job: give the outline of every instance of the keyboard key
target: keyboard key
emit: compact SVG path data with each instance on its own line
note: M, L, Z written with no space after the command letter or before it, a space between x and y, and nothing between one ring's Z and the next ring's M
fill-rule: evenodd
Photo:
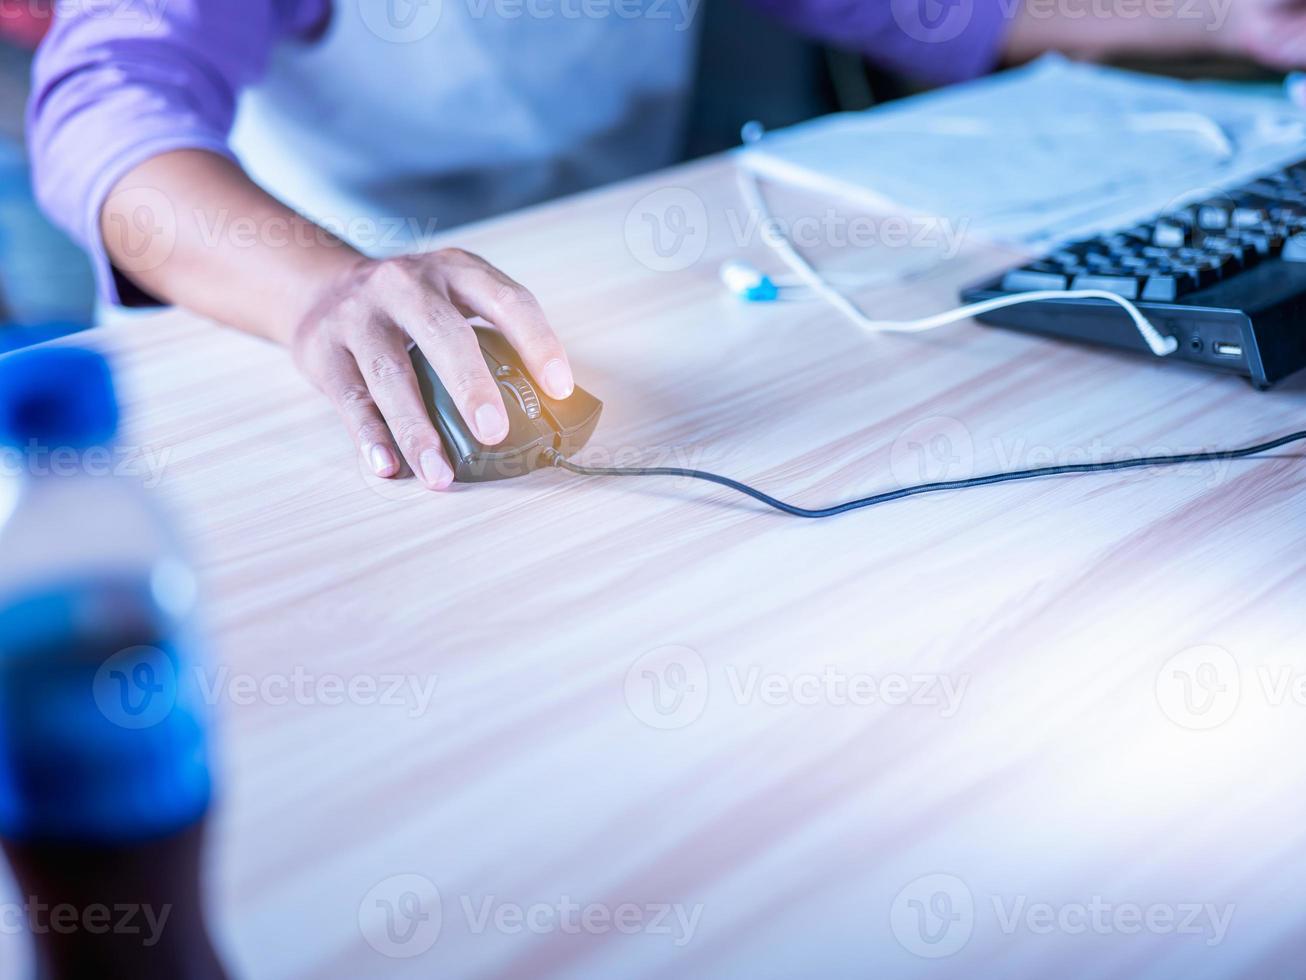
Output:
M1142 301L1163 302L1173 302L1183 293L1183 284L1187 282L1187 278L1173 274L1149 275L1141 294Z
M1306 261L1306 234L1297 234L1286 240L1281 257L1285 262L1301 262Z
M1232 271L1236 271L1249 267L1259 261L1260 256L1255 249L1231 238L1221 237L1209 237L1204 242L1204 250L1209 254L1221 260L1222 267L1233 266Z
M1282 235L1273 232L1254 230L1242 230L1237 233L1238 240L1254 249L1263 258L1273 257L1280 254L1283 250L1285 240Z
M1198 264L1178 264L1174 267L1174 271L1186 274L1192 277L1196 284L1196 288L1204 288L1220 280L1220 275L1217 267L1207 263Z
M1003 277L1002 290L1010 292L1022 292L1038 290L1065 290L1070 279L1064 274L1025 268L1010 271Z
M1198 208L1197 223L1200 228L1207 230L1224 230L1230 225L1232 210L1230 205L1221 203L1217 204L1207 203Z
M1178 248L1189 244L1192 240L1192 230L1188 225L1171 220L1157 221L1153 236L1153 244L1165 248Z
M1269 220L1269 210L1259 205L1252 205L1248 204L1236 207L1231 216L1231 225L1236 228L1247 228L1260 225Z
M1140 281L1137 276L1129 275L1108 275L1095 274L1076 276L1072 283L1072 289L1101 290L1115 293L1127 299L1137 299L1140 292Z

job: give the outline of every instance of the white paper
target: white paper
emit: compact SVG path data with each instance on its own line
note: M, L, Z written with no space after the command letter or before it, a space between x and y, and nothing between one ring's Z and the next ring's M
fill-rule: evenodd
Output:
M878 209L889 208L965 222L968 234L1008 243L1044 245L1141 219L1185 198L1196 199L1306 156L1306 114L1283 97L1262 90L1242 92L1225 85L1184 82L1075 63L1053 55L1021 69L864 112L837 114L772 133L738 152L741 162L765 177L803 184Z

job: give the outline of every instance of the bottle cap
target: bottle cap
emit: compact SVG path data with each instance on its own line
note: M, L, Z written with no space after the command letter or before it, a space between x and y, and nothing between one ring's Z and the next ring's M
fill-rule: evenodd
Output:
M85 448L113 441L118 427L118 406L108 362L102 355L93 351L70 347L43 347L23 350L0 357L0 443L24 448L34 443L47 447Z

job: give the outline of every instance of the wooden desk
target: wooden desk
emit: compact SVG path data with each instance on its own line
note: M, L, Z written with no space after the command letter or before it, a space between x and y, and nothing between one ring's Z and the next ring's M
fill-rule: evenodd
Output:
M580 479L558 471L439 495L365 476L329 406L298 377L282 351L176 312L85 335L115 357L126 402L126 444L167 456L158 489L188 528L203 577L222 725L222 801L211 846L216 919L236 973L257 978L391 977L804 978L1286 975L1306 924L1301 814L1306 536L1306 472L1300 448L1237 464L1044 481L903 502L826 523L791 520L701 484ZM569 345L579 380L607 402L590 459L677 459L739 476L796 501L827 502L918 479L1080 458L1249 443L1303 426L1306 385L1300 378L1266 395L1235 379L962 323L928 335L866 338L818 303L747 307L722 293L715 270L731 254L780 270L739 209L727 166L712 160L461 231L453 237L533 286ZM889 317L951 306L959 285L1011 260L977 246L916 281L862 291L867 308ZM920 249L830 246L816 254L845 274L921 265ZM643 213L652 203L691 235L670 258L650 253ZM775 194L781 217L826 216L830 203ZM23 955L2 935L7 962Z

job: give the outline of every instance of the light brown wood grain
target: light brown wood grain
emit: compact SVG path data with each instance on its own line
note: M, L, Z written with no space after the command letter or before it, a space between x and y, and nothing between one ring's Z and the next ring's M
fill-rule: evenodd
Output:
M167 455L158 490L187 530L203 580L213 677L274 681L300 673L406 684L400 705L219 695L222 793L210 852L216 919L236 974L251 977L551 977L1282 976L1298 968L1303 924L1302 735L1306 704L1274 696L1276 678L1301 677L1306 564L1306 468L1300 448L1237 463L1043 481L916 499L818 524L789 519L700 483L584 479L556 471L440 495L367 477L328 404L297 376L283 351L173 311L84 336L114 357L126 405L126 444ZM588 459L690 463L746 479L786 499L822 504L911 481L1076 459L1239 445L1303 427L1306 380L1259 394L1238 378L961 323L923 336L866 337L818 303L743 306L718 286L717 265L733 255L782 272L761 241L738 242L728 209L739 207L727 164L715 159L452 233L443 239L479 251L536 291L568 345L579 381L606 402ZM1218 943L1210 931L1003 928L1010 908L1094 902L1234 907ZM916 956L897 939L890 916L903 887L933 872L958 877L973 896L974 933L946 960ZM627 215L647 193L678 187L704 202L711 233L702 258L674 273L649 270L627 246ZM438 942L409 959L384 956L359 929L360 906L392 875L422 875L440 890L444 920ZM688 941L653 930L477 927L488 907L666 905L702 912ZM1197 731L1175 717L1173 656L1212 644L1238 664L1241 698L1223 725ZM919 315L955 304L957 288L1014 258L971 241L958 257L913 280L860 292L877 316ZM922 265L918 248L816 248L819 262L847 276ZM953 686L954 706L839 697L838 678ZM644 654L671 645L693 689L677 714L658 715ZM773 191L778 215L823 214L830 202ZM6 962L21 960L20 939L4 935ZM435 679L424 709L415 690Z

